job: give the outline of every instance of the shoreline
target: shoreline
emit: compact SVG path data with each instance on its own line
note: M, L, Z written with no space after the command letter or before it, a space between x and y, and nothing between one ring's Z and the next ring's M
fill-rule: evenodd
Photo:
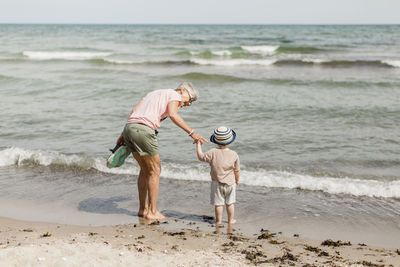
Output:
M244 236L234 229L230 235L226 223L223 228L218 228L213 233L199 230L195 223L176 219L171 219L158 223L149 223L144 219L135 224L127 224L111 226L80 226L52 223L21 221L0 216L0 257L4 266L37 266L94 266L98 265L119 266L130 266L140 264L147 266L243 266L250 265L273 266L400 266L400 250L376 247L363 244L350 244L345 240L324 241L307 239L299 237L284 237L281 232L273 233L265 229L261 229L258 235L253 237Z
M398 227L400 202L395 199L385 199L344 195L297 189L271 188L242 185L237 189L238 201L235 205L235 216L238 222L234 227L247 236L258 235L261 228L276 232L283 232L283 236L288 237L298 234L303 238L308 238L313 240L338 239L380 247L397 249L399 245L400 232ZM19 167L1 168L2 195L0 199L0 216L26 221L52 222L70 225L82 225L97 226L139 223L135 208L139 206L137 192L137 175L106 174L98 172L77 172L69 168L61 170L43 166L34 168L28 167ZM214 232L211 226L214 214L213 209L209 204L209 182L176 180L163 177L160 181L158 209L169 218L189 222L195 222L200 231ZM181 226L169 224L162 227L177 229Z

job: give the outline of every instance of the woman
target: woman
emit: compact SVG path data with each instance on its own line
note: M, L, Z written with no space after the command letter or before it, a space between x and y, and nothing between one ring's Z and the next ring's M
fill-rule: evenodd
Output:
M178 126L184 130L196 142L209 142L189 127L178 113L179 108L185 106L190 106L192 102L197 100L198 95L197 91L190 82L182 82L176 90L170 89L163 89L154 91L147 94L133 109L128 119L123 132L118 140L119 143L123 142L131 149L133 156L139 164L140 170L138 181L138 188L140 205L138 215L151 220L158 220L166 218L156 209L159 186L159 181L161 169L157 138L157 131L160 126L160 122L168 117ZM147 200L147 194L149 199Z

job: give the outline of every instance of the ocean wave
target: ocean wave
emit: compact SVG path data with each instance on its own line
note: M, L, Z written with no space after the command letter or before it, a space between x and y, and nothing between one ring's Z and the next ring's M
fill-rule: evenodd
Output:
M62 51L66 51L77 52L75 51L82 52L111 52L103 49L99 49L94 47L87 47L83 46L81 47L67 46L65 47L60 47L59 49Z
M145 61L147 60L137 61L126 60L107 58L96 58L92 59L87 60L94 64L99 64L120 65L193 65L195 64L188 60L176 60L156 61Z
M319 64L328 62L330 61L326 59L312 58L305 58L301 60L306 63L310 63Z
M325 49L309 46L293 46L273 45L261 45L257 46L241 46L240 48L243 50L253 54L260 54L264 56L269 55L289 53L290 54L294 53L299 54L309 54L322 52L335 51L333 50Z
M109 59L99 59L100 61L104 61L105 63L109 63L119 65L127 65L138 64L142 64L146 62L138 62L126 60L115 59L111 59L107 58Z
M274 42L289 43L293 43L294 41L295 40L291 40L284 37L267 37L241 36L233 36L230 38L232 38L238 41L236 42L241 42L246 41L244 42L252 41L268 43L269 42Z
M222 50L218 51L211 51L212 54L219 56L228 56L232 55L232 52L228 50Z
M384 63L382 64L386 64L393 67L397 67L400 68L400 60L385 60L380 62Z
M45 166L56 165L60 165L65 167L78 166L83 169L91 169L93 161L89 158L76 155L69 155L61 154L57 152L36 150L30 150L19 148L12 147L12 148L5 149L0 151L0 167L10 166L15 165L19 166L30 165L38 165Z
M277 60L274 64L279 66L290 65L301 65L303 66L318 65L322 67L370 67L381 68L396 67L392 64L388 64L387 62L371 60L332 60L328 59L308 58L302 59L291 59Z
M209 58L217 56L230 56L236 58L245 58L253 55L259 55L263 57L267 56L271 56L279 53L280 54L288 53L291 54L295 53L298 54L310 54L314 53L332 51L332 50L323 49L315 47L303 46L290 46L268 45L257 45L253 46L242 46L232 47L225 49L214 51L210 50L196 51L183 51L176 53L176 55L183 56L193 56L203 58Z
M175 55L179 56L183 56L195 58L205 59L220 58L222 57L232 59L264 59L267 57L273 56L279 53L281 54L286 53L296 53L296 55L303 54L309 54L314 53L321 50L316 48L306 47L292 47L292 48L276 46L242 46L240 47L232 47L228 49L220 50L186 51L177 52ZM319 61L327 61L327 59L321 59L305 58L305 60L309 60L310 62L319 63Z
M182 75L176 76L171 76L174 78L179 78L184 80L203 81L207 81L226 82L239 82L258 81L258 80L232 76L231 75L211 74L196 72L191 72Z
M261 169L247 170L244 165L241 172L241 183L252 186L261 186L275 188L299 189L316 191L320 191L332 194L347 194L357 196L362 196L392 198L400 198L400 180L388 181L382 181L370 179L357 179L348 177L342 178L306 175L283 171L273 171ZM28 166L32 165L49 166L60 166L64 168L87 170L94 170L106 173L123 174L138 174L139 170L133 159L129 158L123 166L119 168L108 169L105 164L106 158L92 158L80 155L67 155L56 152L36 150L28 150L14 147L5 149L0 151L0 167L11 166ZM165 178L184 180L210 181L208 165L199 163L194 165L184 164L163 163L161 176Z
M197 59L190 59L190 62L200 65L204 65L225 66L230 66L251 65L268 66L272 65L277 62L277 60L271 59L260 60L242 59L237 59L221 60L217 60Z
M281 46L275 51L278 53L291 53L310 54L315 53L332 51L336 51L337 50L332 50L319 48L310 46Z
M242 49L251 53L259 54L264 55L272 55L278 50L279 46L263 45L259 45L261 46L241 46Z
M0 81L5 82L15 81L19 79L18 78L10 76L5 75L1 75L0 73Z
M167 76L167 77L176 79L177 78L186 80L214 82L256 82L272 84L277 85L288 85L305 86L309 87L311 85L322 87L329 87L335 88L339 87L350 88L392 88L399 87L400 83L394 82L369 81L359 80L314 80L292 79L256 79L248 78L237 76L221 74L217 74L197 72L191 72L180 75Z
M206 50L202 51L184 51L178 52L174 55L183 56L194 56L202 58L222 57L232 56L233 53L229 50L221 50L213 51L209 50Z
M348 67L364 67L387 68L395 68L400 67L400 61L392 60L381 61L375 60L335 60L323 58L318 58L306 57L299 59L278 59L274 58L262 59L254 59L242 58L241 54L236 58L238 52L231 52L227 50L222 50L220 51L207 51L199 52L199 58L192 58L188 60L183 60L149 61L145 60L139 61L126 60L122 59L104 58L112 54L111 53L101 52L34 52L24 51L24 55L32 59L53 60L57 59L72 60L86 60L92 63L97 64L126 65L200 65L223 66L231 66L231 67L244 65L263 66L304 66L304 67L316 65L320 67L339 67L343 68ZM218 54L218 58L214 57Z
M193 64L198 65L225 66L239 66L243 65L264 66L296 66L305 67L314 66L334 68L347 68L358 67L381 68L395 68L397 63L396 61L390 62L391 63L381 61L359 60L336 60L320 58L287 59L245 59L241 58L237 59L232 58L226 59L213 59L195 58L190 59L182 61L168 61L152 62L148 62L136 63L139 64L172 64L189 65Z
M50 60L54 59L71 60L85 60L95 58L99 58L109 56L113 53L107 52L90 52L68 51L23 51L22 54L30 59L39 60Z
M400 180L390 181L382 181L366 179L345 178L323 177L313 176L280 171L267 171L261 170L259 171L242 171L241 176L246 177L247 185L285 188L294 189L299 189L316 191L320 191L332 194L347 194L357 196L382 197L389 198L400 198Z

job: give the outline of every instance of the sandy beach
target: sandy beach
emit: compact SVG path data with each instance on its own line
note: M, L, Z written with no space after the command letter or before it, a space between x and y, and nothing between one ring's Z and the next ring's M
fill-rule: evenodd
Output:
M0 221L0 266L183 266L245 266L249 265L266 266L400 266L400 250L396 249L372 247L367 244L350 244L345 240L308 240L297 236L291 238L283 237L281 233L270 232L266 229L260 229L259 235L251 237L241 235L239 230L228 229L226 225L211 232L197 230L196 223L170 219L162 223L156 222L150 223L144 220L137 224L98 227L66 225L51 223L20 221L2 217Z

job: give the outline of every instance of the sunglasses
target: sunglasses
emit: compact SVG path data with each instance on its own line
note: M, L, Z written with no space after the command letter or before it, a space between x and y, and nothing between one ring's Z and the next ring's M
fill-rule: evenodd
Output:
M189 99L190 100L183 102L183 106L190 106L193 101L194 101L194 97L193 99L192 97L188 91L187 89L186 92L189 97Z

